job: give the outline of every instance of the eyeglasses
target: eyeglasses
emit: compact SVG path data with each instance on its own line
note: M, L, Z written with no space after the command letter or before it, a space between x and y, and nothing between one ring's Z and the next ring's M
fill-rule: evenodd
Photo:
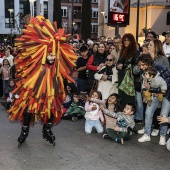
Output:
M110 62L114 60L112 59L106 59L106 61L110 61Z

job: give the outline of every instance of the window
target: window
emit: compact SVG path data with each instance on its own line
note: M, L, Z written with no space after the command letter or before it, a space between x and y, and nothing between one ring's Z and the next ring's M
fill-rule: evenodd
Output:
M166 25L170 25L170 10L167 14L167 18Z
M48 1L44 1L44 17L47 18L48 18Z
M96 23L91 23L92 29L92 33L97 33L98 31L98 24Z
M5 28L12 28L13 27L14 19L14 0L4 0L5 8ZM11 9L11 12L8 10Z
M92 3L98 3L98 0L92 0Z
M61 10L62 17L67 17L67 10L68 12L67 6L63 6L62 5Z
M98 18L98 8L92 8L92 18Z

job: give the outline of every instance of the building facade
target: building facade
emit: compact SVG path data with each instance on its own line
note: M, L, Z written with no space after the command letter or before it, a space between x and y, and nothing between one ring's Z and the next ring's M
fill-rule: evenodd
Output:
M24 13L24 6L26 2L26 0L1 0L0 12L0 42L4 42L5 41L9 42L11 38L11 36L13 37L14 35L21 34L23 26L23 23L22 16ZM81 19L82 9L82 1L84 0L62 0L61 2L62 24L65 29L65 32L71 34L80 34L82 17ZM30 2L30 7L31 15L33 16L40 15L38 14L45 16L43 17L50 19L52 23L53 21L53 0L29 0ZM98 0L92 0L92 14L91 23L92 27L91 38L93 39L97 39L98 35Z
M140 0L139 11L139 27L138 32L139 42L143 42L144 37L145 35L142 29L149 29L156 32L159 36L163 33L161 32L166 31L170 30L170 0ZM98 36L102 35L103 29L103 27L104 27L104 35L107 37L114 37L115 35L115 27L112 27L107 25L108 11L108 0L99 0L99 10L100 16L99 21ZM132 33L135 37L137 30L136 31L137 21L137 1L139 0L131 0L130 9L130 18L129 23L130 24L125 27L120 27L119 29L119 33L120 35L124 35L126 33ZM104 26L103 25L99 23L102 23L103 19L101 13L101 12L105 11L104 18ZM162 38L161 36L159 37Z

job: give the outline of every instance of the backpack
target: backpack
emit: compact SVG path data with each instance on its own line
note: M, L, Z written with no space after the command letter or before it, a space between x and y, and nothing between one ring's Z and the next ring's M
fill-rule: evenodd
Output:
M167 90L165 96L170 102L170 70L168 68L158 64L153 64L153 66L160 74L160 75L165 81L167 85Z

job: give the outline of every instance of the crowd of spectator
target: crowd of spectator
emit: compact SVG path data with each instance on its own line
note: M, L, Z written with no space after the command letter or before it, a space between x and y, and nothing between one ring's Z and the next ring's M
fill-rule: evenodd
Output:
M161 42L155 32L151 31L146 34L146 38L142 46L140 46L131 33L127 33L122 36L118 35L112 38L103 36L96 41L89 39L85 42L74 35L72 39L67 42L74 46L74 51L77 55L76 67L72 70L71 77L76 81L75 85L65 82L66 98L63 104L63 114L62 119L67 119L75 121L79 119L85 118L85 132L88 134L92 133L92 128L95 128L98 133L102 133L105 131L103 138L113 140L116 142L123 144L125 140L129 140L133 133L143 134L138 140L138 142L143 142L150 141L152 136L156 136L160 135L159 145L166 145L168 150L170 150L170 139L166 140L168 131L168 123L170 123L170 119L169 115L170 111L170 68L169 64L170 58L170 31L164 32L162 34L165 38L165 42ZM9 109L12 101L12 96L11 92L14 88L15 84L15 68L14 61L17 54L17 48L8 46L0 46L0 61L1 65L0 72L1 77L0 82L1 89L0 96L4 99L8 99L4 102L0 103L8 109ZM137 131L135 129L135 123L142 123L143 127ZM105 126L106 130L102 127Z

